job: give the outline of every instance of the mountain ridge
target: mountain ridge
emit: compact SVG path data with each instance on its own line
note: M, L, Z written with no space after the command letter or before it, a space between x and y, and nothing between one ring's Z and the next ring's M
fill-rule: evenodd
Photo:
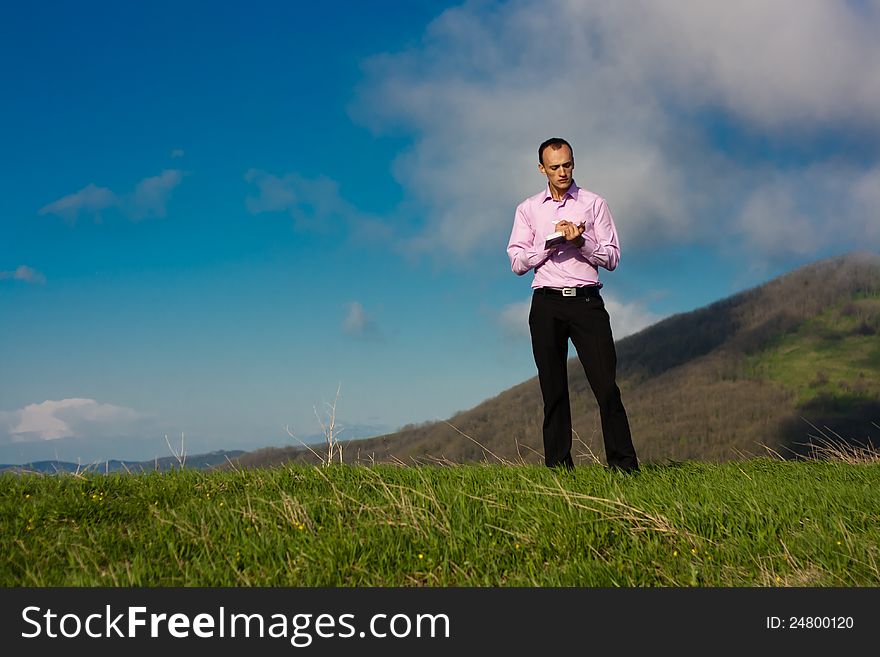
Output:
M166 471L181 468L181 462L177 457L168 456L145 461L111 459L86 463L78 463L56 460L44 460L18 464L0 464L0 472L26 472L48 474L93 472L102 473ZM210 452L187 456L181 459L185 468L200 470L213 469L245 454L245 450L217 450Z

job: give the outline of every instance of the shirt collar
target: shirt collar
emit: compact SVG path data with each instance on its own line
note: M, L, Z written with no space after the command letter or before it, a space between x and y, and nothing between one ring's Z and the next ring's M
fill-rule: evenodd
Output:
M561 200L563 200L567 197L577 200L579 188L573 179L570 187L566 191ZM549 182L548 183L545 189L545 195L542 202L552 199Z

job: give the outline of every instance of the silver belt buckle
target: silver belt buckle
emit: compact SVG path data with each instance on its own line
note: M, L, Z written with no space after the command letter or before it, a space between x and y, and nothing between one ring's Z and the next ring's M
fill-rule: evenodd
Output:
M562 287L562 296L567 297L572 297L576 296L577 288L571 287Z

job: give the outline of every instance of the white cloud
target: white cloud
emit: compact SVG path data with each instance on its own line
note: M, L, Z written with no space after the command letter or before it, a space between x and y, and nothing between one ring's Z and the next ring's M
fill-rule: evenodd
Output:
M94 214L99 222L101 211L118 205L119 199L112 191L106 188L90 184L79 191L61 198L43 207L37 213L41 215L50 214L58 215L70 223L74 223L81 212Z
M517 339L520 338L529 338L530 334L528 320L531 304L531 297L524 301L511 303L503 307L497 315L496 320L504 333L509 338Z
M245 174L245 181L254 183L258 189L258 195L246 197L246 209L252 214L289 211L294 217L301 212L303 208L320 202L320 192L330 192L333 204L339 204L338 185L325 178L310 180L295 173L288 173L280 177L258 169L250 169Z
M160 175L143 179L137 184L133 193L129 199L128 209L130 218L134 220L139 220L150 216L165 217L167 213L166 206L171 193L180 183L184 175L182 171L173 169L161 171Z
M659 321L662 317L649 310L642 304L638 302L620 302L612 295L604 293L602 295L610 318L614 339L619 340L635 333Z
M603 292L602 297L611 319L611 323L614 339L618 340L635 333L659 321L662 317L652 312L640 302L620 302L613 295ZM513 339L530 339L528 320L531 304L531 297L523 301L511 303L503 307L496 316L496 320L507 337Z
M288 173L278 176L259 169L251 168L245 174L245 180L257 186L257 196L249 195L245 200L246 210L252 214L271 212L286 212L293 218L297 228L329 232L341 222L346 230L355 238L388 239L392 232L386 222L372 215L362 212L341 196L338 182L325 176L306 178L297 173Z
M447 11L429 26L420 45L406 52L377 56L366 64L367 76L351 112L374 130L406 131L413 136L413 146L396 158L394 175L426 212L423 230L410 246L466 257L508 236L516 203L545 184L536 169L536 145L549 136L563 136L574 142L578 183L608 198L625 248L687 243L714 243L737 236L795 254L811 247L799 232L821 221L800 210L830 191L839 199L874 198L873 177L860 175L815 189L803 185L816 170L834 168L819 151L779 169L754 157L744 159L712 142L711 131L700 122L709 114L728 122L745 135L792 144L829 139L841 131L880 133L880 34L880 9L877 2L852 3L811 0L746 1L727 4L649 0L616 3L596 0L519 0L498 5L475 1ZM865 209L875 218L873 207L848 201L821 218L839 240L853 243L851 224L866 226Z
M747 199L739 218L739 228L745 235L748 242L753 249L766 253L771 253L782 247L800 254L807 254L815 248L817 235L811 228L811 223L805 214L799 211L796 205L796 198L787 180L773 180L754 190Z
M70 398L59 400L49 400L39 403L30 404L19 410L10 412L0 412L0 442L27 442L55 440L76 437L116 436L129 430L136 423L147 417L132 409L108 404L102 404L92 399Z
M92 183L75 193L63 197L43 207L38 211L39 215L53 214L61 217L71 224L75 222L81 213L93 215L96 222L100 222L102 218L101 212L110 209L117 209L134 222L151 216L164 217L167 213L166 206L171 193L180 183L185 174L180 169L163 170L158 176L144 178L136 184L133 192L126 195L120 195L105 187L99 187Z
M342 324L342 330L347 334L362 337L378 337L379 334L377 325L374 321L366 312L363 306L360 302L355 301L347 304L347 313Z
M367 325L367 319L362 305L357 302L351 302L348 306L348 312L343 323L343 330L348 333L357 334L362 334Z
M747 195L732 227L734 231L744 234L746 243L760 260L777 253L810 254L828 244L849 244L860 247L880 244L880 165L866 170L851 166L821 164L792 172L765 171L761 182Z
M173 149L170 154L170 157L173 159L179 158L184 156L186 152L182 149Z
M0 271L0 280L8 279L24 281L30 283L36 283L40 284L45 283L46 279L44 274L26 265L21 265L12 271Z
M334 198L333 204L339 204L338 185L326 178L321 178L314 180L307 179L295 173L288 173L280 177L258 169L250 169L245 174L245 181L254 183L258 189L258 196L248 196L245 201L247 210L252 214L257 214L267 212L289 212L295 216L300 212L299 207L311 205L310 198L316 201L319 194L318 190L329 191Z
M854 120L877 128L880 102L880 83L872 73L880 64L880 44L876 37L880 21L876 1L862 4L816 0L741 0L735 3L678 2L644 0L640 2L591 4L581 12L584 20L594 20L598 14L608 22L606 31L617 38L612 59L642 83L661 88L683 106L705 103L719 105L760 126L773 128L792 123L810 126Z

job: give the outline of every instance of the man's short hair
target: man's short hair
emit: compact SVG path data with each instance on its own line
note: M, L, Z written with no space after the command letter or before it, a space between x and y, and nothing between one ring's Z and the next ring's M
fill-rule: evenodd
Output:
M546 148L550 147L556 150L567 145L573 156L573 150L570 144L564 139L557 137L553 137L543 142L538 149L539 164L544 165L543 157L543 153Z

